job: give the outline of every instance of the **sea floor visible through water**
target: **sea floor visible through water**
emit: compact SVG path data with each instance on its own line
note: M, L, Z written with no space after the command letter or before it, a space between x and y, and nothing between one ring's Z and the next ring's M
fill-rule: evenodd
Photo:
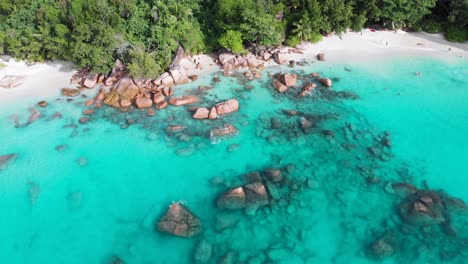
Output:
M98 108L87 124L78 124L86 98L26 98L21 102L14 102L0 108L0 155L16 153L16 158L0 172L0 258L2 263L111 263L115 255L127 263L195 263L207 259L206 263L372 263L466 263L468 256L468 210L460 200L468 201L468 61L462 58L443 60L420 57L402 57L363 62L325 63L309 61L302 66L269 67L262 72L263 79L250 81L241 74L236 77L224 77L217 73L200 77L197 81L175 88L175 94L195 93L203 99L195 106L208 106L232 98L240 100L240 111L214 120L194 120L188 108L171 106L149 117L144 110L122 111L107 107ZM458 201L461 209L452 211L445 203L451 234L441 225L416 226L406 223L398 210L405 199L394 192L390 185L401 182L436 191L446 201ZM270 204L255 210L218 210L215 201L225 190L248 183L247 173L261 171L267 168L281 169L284 179L275 185ZM157 231L154 226L173 202L182 202L202 220L203 232L195 238L179 238ZM298 97L299 88L294 88L283 94L274 91L269 73L294 72L300 76L298 87L314 80L309 74L317 72L334 80L331 91L319 86L310 97ZM238 135L220 139L210 137L210 129L232 124L240 130ZM35 122L26 126L30 107L45 99L50 103L47 108L38 108L42 116ZM378 240L386 242L382 254L376 255L371 246ZM185 131L174 133L166 131L169 125L187 126ZM20 128L15 128L10 117L14 113L20 117ZM205 91L197 89L202 85L212 85L213 89ZM91 98L97 90L84 91ZM214 75L222 80L218 83L211 82ZM59 111L63 118L53 118ZM296 115L283 110L295 110Z

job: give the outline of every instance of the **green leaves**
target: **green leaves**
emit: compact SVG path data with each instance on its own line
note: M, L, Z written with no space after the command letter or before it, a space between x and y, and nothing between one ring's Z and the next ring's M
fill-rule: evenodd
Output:
M239 31L229 30L226 33L222 34L218 41L221 46L229 50L234 53L240 53L244 52L244 49L242 43L242 35Z
M15 0L0 0L0 53L7 53L19 59L41 61L49 59L60 59L73 61L77 67L86 67L93 71L106 72L110 70L116 58L123 59L134 76L154 76L163 71L169 66L179 45L183 46L187 53L196 53L224 47L236 53L244 53L244 47L253 44L268 46L277 46L286 40L289 45L298 44L301 40L319 41L323 32L341 32L348 29L359 30L367 23L377 23L389 27L402 27L421 28L449 29L446 35L451 40L461 40L462 36L466 36L468 20L468 0L265 0ZM432 15L422 24L421 19L430 12L432 7ZM433 21L437 28L428 26L428 21ZM437 1L437 7L433 8Z

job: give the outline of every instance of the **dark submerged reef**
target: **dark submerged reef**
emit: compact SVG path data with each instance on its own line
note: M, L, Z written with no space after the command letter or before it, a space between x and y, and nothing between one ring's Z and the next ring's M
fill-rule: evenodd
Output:
M312 262L317 261L315 249L308 246L317 234L317 224L333 225L341 234L337 252L353 251L358 243L362 248L356 255L377 260L390 258L400 262L462 263L467 258L468 220L468 206L462 201L452 197L441 190L433 190L426 184L414 184L414 175L419 173L392 154L391 131L376 131L366 118L346 104L346 100L359 100L359 95L348 91L337 91L322 84L318 75L295 70L297 82L282 93L276 90L270 79L262 80L262 89L266 89L278 101L287 102L290 107L265 109L255 123L242 113L242 108L250 99L249 79L241 74L233 74L238 86L231 90L240 101L240 111L214 120L194 120L193 115L197 108L216 104L226 98L217 98L211 91L222 87L222 82L212 82L210 87L185 91L201 98L199 102L187 106L171 107L152 113L146 109L137 109L132 106L122 109L92 106L93 113L83 125L71 124L75 136L85 133L95 120L108 120L123 129L136 126L145 132L148 140L163 139L178 155L188 156L228 137L236 137L237 131L220 137L213 136L213 130L230 124L238 131L253 128L254 134L273 147L282 147L282 153L272 152L270 167L248 172L242 175L227 175L215 178L210 183L219 195L213 198L213 206L218 208L208 222L200 223L195 213L177 201L171 208L186 208L183 213L168 211L161 222L155 219L158 229L180 236L195 235L192 260L196 263L253 263ZM318 219L321 210L327 210L341 221L328 223L326 219ZM300 92L312 83L314 87L305 96ZM234 152L237 146L231 145L226 151ZM281 74L270 74L274 78L281 78ZM338 263L346 261L337 257L334 261ZM120 257L112 263L122 263ZM330 78L335 83L339 78ZM172 222L166 223L169 215Z

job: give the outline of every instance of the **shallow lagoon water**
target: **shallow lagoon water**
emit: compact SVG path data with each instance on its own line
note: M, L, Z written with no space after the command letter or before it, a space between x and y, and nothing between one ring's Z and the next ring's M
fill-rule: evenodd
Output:
M407 181L422 189L426 185L467 201L468 139L464 136L468 130L468 61L458 58L448 61L420 58L403 58L392 61L354 63L310 63L304 66L271 68L263 72L264 79L245 83L255 87L249 92L238 78L224 78L203 95L202 106L234 97L240 100L240 111L216 121L194 121L185 107L171 107L147 118L144 112L121 113L109 108L99 109L87 125L78 124L85 98L77 98L70 102L48 98L50 106L41 110L42 118L27 127L14 128L7 116L18 113L24 123L28 115L27 108L43 98L30 98L0 109L0 154L17 153L18 157L6 170L0 171L0 258L7 263L108 263L113 255L118 255L127 263L192 263L194 249L202 239L213 246L211 262L215 263L224 257L232 255L233 263L369 263L376 261L366 254L367 245L385 233L394 232L399 245L394 256L384 259L384 263L461 263L468 258L467 245L468 234L466 218L457 218L457 237L452 239L435 227L421 233L417 230L404 231L396 209L401 200L385 191L386 182ZM278 187L282 196L277 202L254 213L245 211L227 212L216 208L214 200L226 189L244 184L241 175L269 167L282 168L288 182ZM298 93L278 94L272 88L267 72L294 71L306 74L317 72L335 79L333 90L353 91L361 97L357 100L311 97L300 99L293 96ZM173 201L182 201L203 221L204 234L192 239L177 238L155 231L154 224ZM240 131L239 135L211 145L208 129L232 122ZM284 116L283 109L294 109L317 117L317 130L306 133L299 127L299 117ZM368 148L376 145L376 140L385 130L391 134L392 148L376 158L369 154ZM196 82L178 88L176 93L210 84L212 76L204 76ZM184 124L189 128L182 135L166 133L166 126ZM126 129L120 127L130 116L137 121ZM62 120L48 120L57 110L63 114ZM335 137L324 136L322 130L334 130ZM351 152L342 147L343 142L355 145ZM272 129L271 118L277 118L281 125ZM56 151L56 146L66 144L65 151ZM85 167L78 164L80 157L87 160ZM372 176L378 178L378 183L368 183Z

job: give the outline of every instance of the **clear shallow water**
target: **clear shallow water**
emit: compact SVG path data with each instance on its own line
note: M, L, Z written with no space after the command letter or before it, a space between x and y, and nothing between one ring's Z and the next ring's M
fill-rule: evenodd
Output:
M467 256L466 243L468 232L465 218L456 218L458 237L454 239L447 236L436 227L427 228L426 232L407 231L395 211L401 199L384 191L387 182L407 181L422 189L424 180L431 189L442 189L450 195L467 200L468 140L464 135L468 132L468 64L466 59L455 59L450 62L419 58L404 58L392 61L352 64L326 64L312 63L303 67L270 69L269 71L294 70L309 74L317 71L326 76L339 78L332 89L352 91L360 96L359 100L326 99L320 97L297 99L294 92L281 95L272 90L270 78L263 72L264 80L246 83L255 87L247 92L237 78L224 78L203 96L202 105L212 105L216 102L234 97L240 100L240 111L216 121L194 121L185 107L171 107L147 118L144 112L121 113L108 108L99 109L88 125L78 125L85 98L78 98L71 102L49 100L50 104L42 113L42 118L25 128L14 128L8 120L9 115L17 112L25 122L28 116L27 108L43 98L28 98L23 102L3 108L0 113L0 154L17 153L19 157L5 170L0 172L0 258L7 263L108 263L111 255L118 255L128 263L191 263L194 248L202 238L213 245L213 264L231 251L236 263L370 263L375 261L366 254L367 245L387 232L396 233L398 244L395 256L385 259L385 263L462 263ZM242 174L263 169L269 167L282 168L288 181L279 186L282 199L248 216L242 210L231 213L216 209L214 201L225 189L243 184ZM173 201L184 201L202 221L205 233L194 239L178 238L156 232L153 226ZM209 129L231 123L241 130L238 136L222 140L220 144L210 144ZM299 118L281 114L283 109L298 110L316 118L316 129L306 134L299 126ZM385 131L391 132L392 151L384 151L383 158L370 155L367 148L378 145L375 139ZM205 76L196 82L177 89L178 93L210 83L212 76ZM187 125L187 131L169 136L165 127L178 124ZM127 115L137 122L122 130ZM65 116L59 120L47 120L58 110ZM324 136L321 130L332 130L336 137ZM82 156L89 162L85 167L76 162ZM64 144L68 147L63 151L56 151L55 147ZM379 183L370 184L368 178L376 176ZM343 143L354 144L350 151L344 149ZM281 125L272 129L272 118ZM212 180L221 179L222 183L214 186Z

